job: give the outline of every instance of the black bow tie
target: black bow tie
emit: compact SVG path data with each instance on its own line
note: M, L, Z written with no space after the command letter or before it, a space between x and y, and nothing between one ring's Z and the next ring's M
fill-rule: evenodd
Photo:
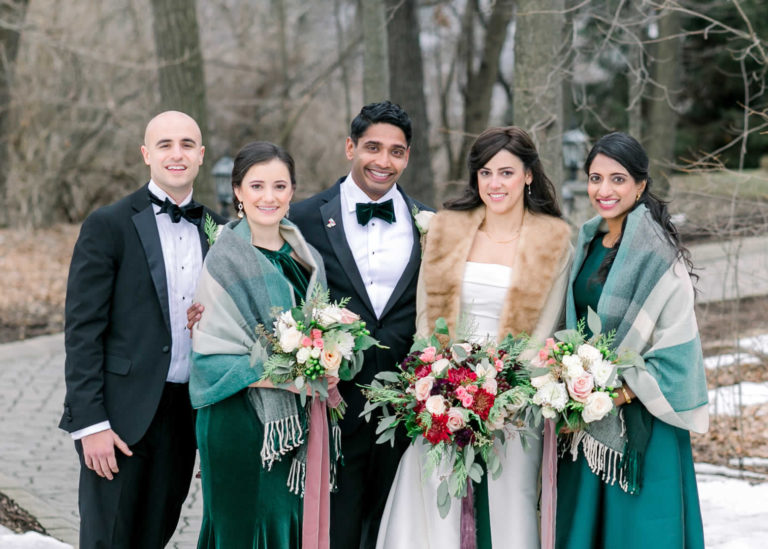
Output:
M173 223L178 223L183 218L195 225L199 226L201 222L203 214L203 206L191 200L187 205L180 207L176 204L172 202L167 198L163 201L151 192L149 192L150 201L155 204L161 207L157 215L164 213L168 214Z
M356 212L358 223L364 226L374 217L378 217L386 222L392 224L395 220L395 214L392 198L382 203L356 203Z

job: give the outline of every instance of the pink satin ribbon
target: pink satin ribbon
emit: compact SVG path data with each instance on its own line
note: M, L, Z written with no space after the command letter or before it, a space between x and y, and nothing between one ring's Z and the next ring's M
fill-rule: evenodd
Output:
M308 440L303 508L302 537L302 549L329 549L330 507L330 475L329 430L327 414L327 404L335 408L341 401L341 397L336 387L330 389L327 401L321 401L318 397L312 400L310 412L310 426Z
M547 419L544 426L543 443L542 469L541 474L542 479L541 510L541 549L550 549L554 547L555 536L557 496L557 437L555 431L555 425L552 420Z

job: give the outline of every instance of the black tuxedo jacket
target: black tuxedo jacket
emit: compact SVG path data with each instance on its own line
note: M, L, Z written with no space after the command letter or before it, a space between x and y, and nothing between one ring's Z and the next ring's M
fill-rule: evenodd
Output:
M407 265L382 313L381 318L377 318L345 236L342 217L340 194L340 184L346 178L341 178L334 186L290 207L290 219L299 227L306 240L316 248L323 257L331 299L336 300L346 297L350 298L348 308L362 317L371 333L388 349L372 348L365 352L363 369L352 382L341 382L339 386L348 408L340 425L345 433L353 432L365 419L358 417L364 408L365 399L356 384L369 384L377 372L392 369L409 352L415 330L416 291L421 255L420 235L411 216L407 221L411 223L414 235L412 249L402 251L410 257ZM410 212L414 205L420 210L433 210L413 200L398 186L398 190L404 197Z
M72 432L109 419L113 430L130 446L141 439L154 417L162 394L171 358L171 335L166 274L157 224L146 186L115 203L96 210L84 222L73 252L68 279L65 310L65 363L66 393L63 416L59 425L63 429ZM204 256L209 247L200 223L200 245ZM206 208L205 212L218 223L225 223L225 219Z

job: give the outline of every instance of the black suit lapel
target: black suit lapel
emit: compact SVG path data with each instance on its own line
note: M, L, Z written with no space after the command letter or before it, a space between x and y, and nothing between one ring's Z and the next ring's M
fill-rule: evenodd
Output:
M356 293L374 317L376 316L354 258L348 244L344 230L341 207L340 195L338 191L331 199L320 207L321 218L326 234L338 261L347 275ZM335 223L328 223L331 219Z
M197 227L198 233L200 240L202 254L202 258L204 259L209 249L209 244L207 235L205 233L205 227L206 221L210 216L210 215L205 207L202 219L200 223Z
M386 315L397 302L409 286L411 281L418 271L420 267L422 251L421 251L420 234L411 215L408 220L411 224L413 235L413 244L408 262L390 297L383 310L380 318L386 317ZM398 190L405 200L409 212L413 211L414 205L413 201L408 197L398 185Z
M157 224L152 206L147 197L145 206L137 213L132 218L147 259L148 264L166 326L171 333L168 290L163 254ZM138 201L134 203L134 209L139 209L141 205Z

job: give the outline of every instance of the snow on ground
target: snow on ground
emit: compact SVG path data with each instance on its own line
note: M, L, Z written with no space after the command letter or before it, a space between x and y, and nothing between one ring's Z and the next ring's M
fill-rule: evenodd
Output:
M709 412L713 415L728 415L732 416L739 415L739 405L745 406L761 404L768 402L768 383L743 382L739 384L720 387L709 391Z
M28 532L21 534L15 534L10 530L0 525L0 548L5 549L72 549L72 546L35 532Z
M704 364L706 369L716 369L716 368L729 366L737 363L744 364L758 364L762 361L758 358L748 353L741 352L743 353L728 353L704 358Z

